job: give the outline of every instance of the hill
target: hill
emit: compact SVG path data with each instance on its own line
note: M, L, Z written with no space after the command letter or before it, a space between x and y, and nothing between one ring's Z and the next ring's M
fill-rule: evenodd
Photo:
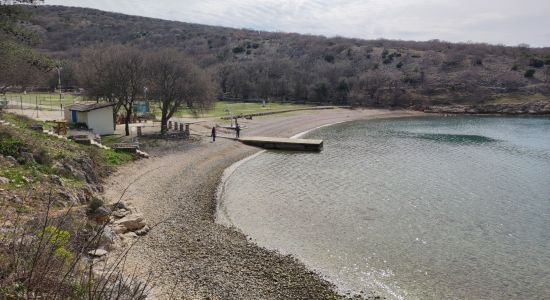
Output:
M77 85L76 76L70 76L80 67L78 61L81 49L102 42L127 44L146 49L173 47L191 56L202 67L211 71L219 85L218 92L228 98L251 99L261 98L280 101L330 103L375 106L421 106L432 105L524 102L550 99L550 48L530 48L525 45L510 47L499 45L452 43L436 40L423 42L334 38L286 33L278 33L210 26L125 15L90 9L54 6L39 6L31 9L34 16L28 25L42 36L42 42L36 47L47 54L74 62L65 72L64 85Z

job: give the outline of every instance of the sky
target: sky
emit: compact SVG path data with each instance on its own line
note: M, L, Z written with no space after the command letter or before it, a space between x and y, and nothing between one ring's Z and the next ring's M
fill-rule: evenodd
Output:
M423 41L435 39L456 42L481 42L514 46L523 43L536 47L550 47L550 0L293 0L154 0L46 0L45 4L86 7L128 14L194 23L260 30L303 33L330 37L337 36L371 39L379 38Z

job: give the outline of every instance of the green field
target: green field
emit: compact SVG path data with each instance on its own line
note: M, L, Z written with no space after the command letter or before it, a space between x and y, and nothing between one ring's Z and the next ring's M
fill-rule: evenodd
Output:
M202 118L221 117L233 115L250 114L261 112L277 111L294 109L307 108L312 106L304 105L273 103L266 103L264 108L261 103L245 103L223 102L216 102L214 108L211 110L201 112L197 115L193 115L189 109L183 109L175 114L176 117L181 117L190 118L197 117ZM79 101L83 101L83 97L70 94L63 94L60 101L60 94L50 93L8 93L4 96L0 94L0 99L5 98L16 103L21 103L28 105L38 105L45 109L60 109L60 103L64 107ZM160 109L156 103L151 103L151 109L160 119Z
M35 105L45 106L54 109L60 109L60 103L64 106L71 104L77 101L82 101L82 96L75 96L71 94L62 94L60 100L60 95L56 93L29 93L25 94L21 93L8 93L4 96L0 94L0 99L6 98L7 100L19 103Z
M248 114L263 112L287 110L294 109L307 108L312 106L304 105L274 103L267 103L264 108L261 103L244 103L222 102L216 102L213 110L203 112L195 116L187 109L182 110L175 114L178 117L221 117L233 115ZM158 107L154 107L156 116L160 117L160 111Z

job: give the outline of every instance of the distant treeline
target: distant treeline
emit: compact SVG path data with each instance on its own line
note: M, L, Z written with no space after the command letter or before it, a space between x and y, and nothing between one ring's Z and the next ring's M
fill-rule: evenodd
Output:
M39 33L41 41L36 47L44 53L63 61L62 86L79 86L77 70L83 68L82 49L101 43L121 44L144 50L153 50L166 47L174 48L192 58L195 63L213 75L219 96L244 99L268 99L274 101L309 102L375 106L397 106L402 107L457 103L485 103L500 97L523 97L536 94L550 97L550 48L531 48L527 45L512 47L500 45L453 43L435 40L423 42L334 38L286 33L274 33L200 25L118 14L89 9L52 6L32 7L33 15L28 27ZM57 85L57 72L49 75L50 86Z

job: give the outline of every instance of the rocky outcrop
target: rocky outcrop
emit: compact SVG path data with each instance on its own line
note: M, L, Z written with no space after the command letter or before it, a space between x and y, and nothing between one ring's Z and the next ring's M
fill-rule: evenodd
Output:
M429 113L458 114L493 114L516 115L550 115L550 101L538 101L540 102L524 103L500 104L461 105L439 106L433 106L423 109L424 112Z
M114 226L121 228L122 231L124 231L123 233L130 231L136 231L141 229L145 227L146 223L145 219L142 214L132 214L124 217L114 222Z
M128 241L139 236L142 236L148 233L150 229L147 225L146 220L143 215L139 213L133 208L122 202L118 202L109 207L102 206L96 209L89 215L96 225L102 227L101 235L99 238L99 242L94 246L98 249L103 249L107 250L117 248L119 244L123 244ZM89 255L96 256L91 254Z

